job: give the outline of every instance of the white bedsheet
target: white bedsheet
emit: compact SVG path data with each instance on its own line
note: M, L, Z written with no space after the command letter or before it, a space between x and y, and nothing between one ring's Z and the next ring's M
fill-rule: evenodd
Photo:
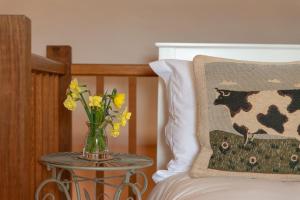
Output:
M172 176L156 185L147 200L287 200L300 199L300 182L289 182L259 179L253 179L238 177L210 177L194 179L190 178L187 174L184 173Z

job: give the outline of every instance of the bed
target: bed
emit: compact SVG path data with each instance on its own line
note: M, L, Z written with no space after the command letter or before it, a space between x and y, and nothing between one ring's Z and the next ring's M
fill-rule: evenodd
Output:
M287 198L290 199L298 199L300 194L299 190L300 184L299 182L292 182L274 181L263 179L256 179L232 177L231 178L225 177L214 177L193 179L189 177L189 175L185 173L180 173L169 178L157 184L150 195L148 199L153 200L158 200L162 199L167 200L220 200L224 199L239 200L248 200L252 199L261 200L282 200Z
M293 199L299 197L300 193L298 189L300 186L300 182L294 181L285 181L254 178L230 177L206 177L194 179L189 177L188 172L171 172L166 169L167 164L172 157L168 145L166 145L164 131L168 118L165 88L163 81L160 79L158 92L158 129L157 166L158 170L154 177L158 183L152 191L148 199L153 200L163 199L165 200L178 199L182 200L191 199L209 200L214 199L250 199L277 200L286 198ZM156 43L159 50L159 59L174 59L193 60L194 56L199 55L204 55L241 60L272 62L284 62L300 60L300 45L294 45L257 44L194 44L172 43Z

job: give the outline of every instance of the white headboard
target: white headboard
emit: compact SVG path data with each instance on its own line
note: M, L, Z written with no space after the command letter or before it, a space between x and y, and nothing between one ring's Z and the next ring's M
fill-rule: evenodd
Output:
M218 57L236 59L240 60L259 61L281 62L292 61L300 60L300 45L257 44L225 44L203 43L156 43L156 45L159 49L159 59L174 59L193 60L193 57L197 55L206 55ZM172 156L168 147L165 142L164 131L164 127L167 121L166 103L165 92L163 82L159 79L158 98L158 114L157 159L157 169L166 169L166 165Z

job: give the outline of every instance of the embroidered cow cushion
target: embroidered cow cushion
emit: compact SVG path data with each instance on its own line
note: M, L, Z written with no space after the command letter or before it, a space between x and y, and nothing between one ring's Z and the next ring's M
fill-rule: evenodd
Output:
M198 56L193 59L197 94L197 132L200 143L200 151L194 162L191 172L191 177L198 177L210 175L217 175L269 177L276 177L282 179L300 179L300 63L296 62L290 63L264 63L239 61L202 56Z

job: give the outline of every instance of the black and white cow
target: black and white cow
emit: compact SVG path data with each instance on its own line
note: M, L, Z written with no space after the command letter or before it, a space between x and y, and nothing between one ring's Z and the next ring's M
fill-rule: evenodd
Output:
M253 139L255 134L281 135L290 138L294 138L300 141L300 90L281 90L259 91L237 91L223 90L216 88L218 95L214 102L214 105L224 105L229 111L233 127L237 132L244 136L245 140L245 145L247 144L249 139Z

